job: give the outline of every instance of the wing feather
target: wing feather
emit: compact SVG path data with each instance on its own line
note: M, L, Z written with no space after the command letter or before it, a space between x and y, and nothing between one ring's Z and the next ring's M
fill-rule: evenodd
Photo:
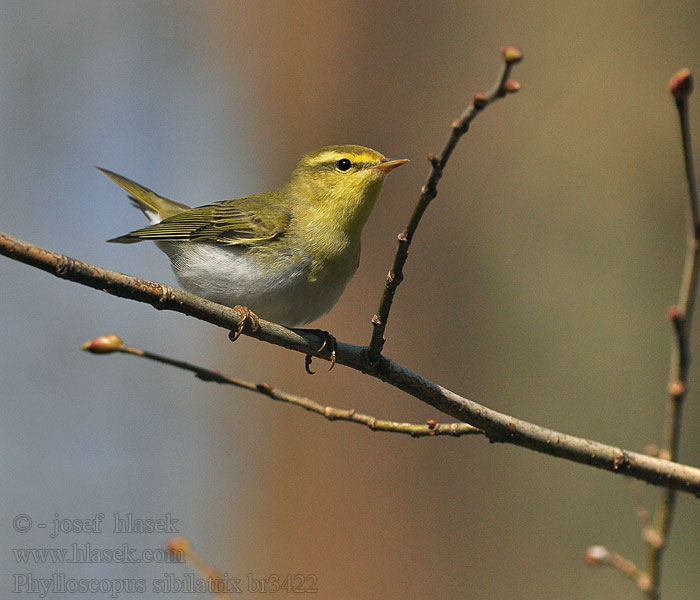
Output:
M112 241L127 243L143 240L170 241L215 242L232 245L249 245L272 239L285 231L290 221L289 213L278 200L279 190L238 199L218 202L185 211L171 216L158 223L133 231Z

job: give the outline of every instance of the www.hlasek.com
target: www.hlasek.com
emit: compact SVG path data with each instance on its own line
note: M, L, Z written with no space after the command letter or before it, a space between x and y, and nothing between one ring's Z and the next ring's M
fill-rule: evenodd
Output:
M13 548L12 551L16 562L22 564L75 564L98 563L185 563L185 557L183 551L159 549L144 549L140 551L126 543L117 548L102 548L94 547L89 542L82 544L73 543L69 547L57 548Z
M147 580L143 578L93 579L67 577L65 573L54 573L49 577L36 577L30 573L12 575L14 579L13 593L34 594L43 599L49 594L109 594L109 598L118 599L121 594L162 593L206 593L210 594L253 593L318 593L316 574L288 574L283 576L275 574L264 577L257 577L250 573L243 577L229 577L228 573L223 573L221 577L204 579L192 573L185 573L179 576L173 573L164 573L164 578L155 578L151 581L150 590Z

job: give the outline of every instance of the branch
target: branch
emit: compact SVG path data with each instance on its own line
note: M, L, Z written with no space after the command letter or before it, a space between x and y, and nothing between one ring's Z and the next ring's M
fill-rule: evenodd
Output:
M667 403L666 428L664 435L664 447L659 454L664 458L675 461L678 455L682 409L688 386L688 370L690 362L689 343L691 324L697 291L700 245L700 215L697 186L693 161L690 128L688 116L688 99L692 90L692 77L688 69L683 69L672 78L670 87L678 112L682 139L685 173L688 186L689 214L685 261L677 306L672 307L669 313L675 335L675 343L672 350ZM676 493L669 489L664 491L661 501L654 518L654 530L657 540L647 540L648 569L650 584L647 596L651 600L657 600L659 592L661 561L667 543L674 512Z
M187 538L182 536L169 539L166 545L166 550L171 556L173 561L180 562L186 562L199 572L201 579L203 580L206 591L214 595L219 599L224 600L232 597L233 592L240 592L236 579L229 578L226 573L222 573L219 569L206 563L194 549Z
M490 441L514 444L554 456L639 479L655 485L688 492L700 497L700 469L561 433L497 412L461 396L382 356L368 373L365 354L366 348L338 342L336 349L338 363L368 374L401 390L460 421L481 429ZM246 312L242 309L225 307L163 284L136 278L75 260L39 247L4 233L0 233L0 254L43 270L63 279L69 280L122 297L150 304L160 310L170 310L186 314L231 331L237 329ZM317 351L322 340L312 333L291 330L260 319L259 328L253 332L248 319L244 324L243 333L269 343L329 360L330 350Z
M94 354L106 354L117 352L139 357L165 364L191 372L199 379L233 386L262 394L274 400L300 407L322 416L331 421L339 420L362 424L372 430L405 434L415 437L446 436L458 437L469 434L483 434L481 430L465 423L438 423L431 419L425 424L418 424L386 420L360 413L353 409L342 409L321 404L309 398L289 393L274 387L267 383L254 383L224 375L217 371L208 369L183 361L178 360L127 345L118 336L112 334L101 336L85 343L81 348Z
M368 364L372 365L377 361L382 351L385 341L384 335L395 293L403 278L403 269L408 257L409 249L414 235L425 211L430 203L437 195L437 185L452 153L460 139L469 129L471 123L482 110L495 101L509 93L517 92L521 87L517 82L508 79L513 66L522 60L522 52L514 46L506 46L501 51L504 61L503 67L496 84L488 94L475 94L472 102L457 120L453 122L450 135L439 157L429 155L428 160L432 164L426 184L422 187L420 196L405 230L398 235L398 246L391 270L389 271L378 311L372 318L373 330L367 353Z
M651 583L647 574L641 571L633 562L619 554L611 551L603 546L591 546L586 551L584 555L584 559L588 564L596 566L609 566L617 570L630 579L637 587L642 592L648 593L650 589Z

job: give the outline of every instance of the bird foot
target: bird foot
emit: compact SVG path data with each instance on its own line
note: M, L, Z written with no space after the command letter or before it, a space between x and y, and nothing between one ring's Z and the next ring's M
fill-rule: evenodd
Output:
M229 332L229 339L234 342L239 338L242 333L247 320L250 322L251 330L256 332L259 328L259 319L256 314L251 311L247 306L237 305L233 308L243 312L243 315L239 321L236 329Z
M327 331L318 329L301 329L295 328L294 331L301 333L309 333L317 336L323 340L321 345L316 352L322 352L327 346L330 351L330 365L328 371L332 370L336 362L336 356L337 342L335 337ZM312 362L313 356L309 354L305 356L305 369L308 374L312 375L316 373L310 368Z

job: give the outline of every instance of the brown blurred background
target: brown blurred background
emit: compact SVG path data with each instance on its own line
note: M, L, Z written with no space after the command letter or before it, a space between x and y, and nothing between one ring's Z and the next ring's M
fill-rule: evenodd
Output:
M426 153L437 152L473 93L491 88L500 67L499 47L516 43L526 55L514 74L524 89L486 110L459 145L415 239L387 332L386 353L414 370L485 405L552 428L635 450L660 441L671 338L665 312L676 299L684 250L686 202L678 128L666 82L683 65L700 72L698 2L206 2L5 2L0 30L0 147L4 196L0 209L4 230L55 250L117 270L173 283L166 258L151 246L113 247L102 242L142 223L117 189L90 166L94 163L123 173L160 193L194 205L268 189L285 181L301 153L330 143L359 143L413 162L390 177L365 232L362 265L336 309L316 323L351 344L366 344L396 242L427 174ZM2 259L4 352L0 367L7 416L3 421L3 589L12 592L13 574L31 571L41 578L58 569L74 577L156 577L190 570L184 566L98 564L56 568L19 566L9 549L88 542L105 548L125 541L115 534L49 540L38 530L19 535L7 524L20 512L45 520L119 512L148 518L170 512L202 555L233 577L316 574L320 598L635 598L639 595L621 575L582 564L586 546L603 543L643 565L644 551L626 479L479 438L417 440L332 422L259 397L204 384L180 372L122 357L96 358L76 351L82 341L106 332L118 333L129 343L384 418L421 422L442 415L391 388L343 368L306 376L302 357L246 338L232 346L220 329L102 295ZM681 495L664 568L664 600L697 597L700 586L699 502ZM683 427L681 461L700 464L698 370L694 368ZM135 547L161 547L167 536L130 536ZM700 130L700 108L694 99L691 110L695 136Z

